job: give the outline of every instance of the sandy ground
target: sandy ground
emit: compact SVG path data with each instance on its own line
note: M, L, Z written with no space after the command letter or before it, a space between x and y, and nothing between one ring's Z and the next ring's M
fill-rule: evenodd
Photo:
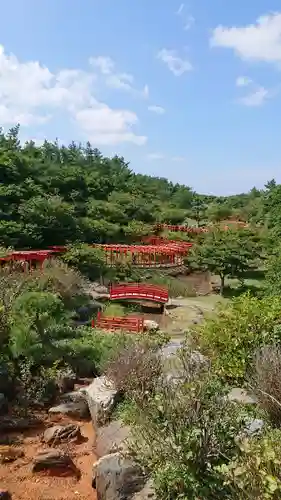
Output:
M214 313L215 307L225 300L218 295L211 295L207 296L176 299L170 299L171 307L166 310L165 330L171 335L173 340L180 340L184 338L184 331L188 329L196 321L202 321L207 316Z
M91 422L85 422L74 421L68 418L52 419L52 422L63 424L74 422L80 425L83 438L83 442L79 444L73 443L59 447L69 453L78 469L81 471L81 477L78 481L75 477L56 476L44 473L36 474L32 473L32 459L39 451L48 447L41 442L41 437L42 433L46 427L50 426L50 420L46 418L42 427L22 434L14 434L14 436L20 439L20 444L16 446L11 446L14 450L18 449L24 451L24 457L18 459L13 462L0 465L0 488L9 490L13 500L96 500L96 492L91 488L92 471L92 467L95 460L93 453L93 446L94 434L93 427Z

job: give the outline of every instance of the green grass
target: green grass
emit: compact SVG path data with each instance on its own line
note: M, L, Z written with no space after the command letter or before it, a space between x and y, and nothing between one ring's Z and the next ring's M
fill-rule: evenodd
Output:
M185 283L182 281L174 277L159 274L155 273L151 278L147 280L150 283L161 286L165 286L168 290L170 297L191 297L195 295L194 291L189 283Z
M126 312L125 307L117 303L108 303L105 308L103 312L103 315L109 317L116 317L125 316L126 314Z

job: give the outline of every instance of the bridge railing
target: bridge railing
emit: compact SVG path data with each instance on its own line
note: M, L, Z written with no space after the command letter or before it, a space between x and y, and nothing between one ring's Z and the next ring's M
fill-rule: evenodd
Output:
M109 317L103 316L100 311L97 316L96 320L92 320L92 328L98 328L108 330L116 330L132 332L139 333L144 330L144 319L141 317Z
M163 287L151 284L146 284L136 283L132 284L128 283L128 284L111 285L110 290L110 300L123 299L121 298L128 299L133 298L137 299L141 299L163 303L168 302L169 298L168 290Z

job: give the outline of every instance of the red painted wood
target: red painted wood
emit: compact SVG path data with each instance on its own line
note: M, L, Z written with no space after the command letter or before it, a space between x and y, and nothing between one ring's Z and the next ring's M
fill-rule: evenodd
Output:
M208 232L208 228L186 227L188 226L179 225L159 224L158 224L154 227L156 231L157 230L167 230L173 232L177 232L196 233L201 233Z
M96 321L92 319L92 327L97 328L109 330L121 330L128 331L138 333L143 331L144 327L144 319L141 317L109 317L103 316L99 311Z
M169 298L168 291L166 288L151 284L131 283L126 283L122 284L112 285L110 289L110 300L127 299L147 300L159 303L164 303L168 302Z

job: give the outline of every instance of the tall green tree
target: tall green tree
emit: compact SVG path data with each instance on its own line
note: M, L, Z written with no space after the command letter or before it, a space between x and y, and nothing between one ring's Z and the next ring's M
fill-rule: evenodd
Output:
M250 231L233 229L225 230L215 228L204 236L204 238L200 240L200 244L195 245L189 255L188 260L189 264L195 269L207 270L220 277L220 293L223 294L225 287L225 280L227 277L232 278L243 278L244 273L256 265L255 261L259 254L259 246L254 235Z

